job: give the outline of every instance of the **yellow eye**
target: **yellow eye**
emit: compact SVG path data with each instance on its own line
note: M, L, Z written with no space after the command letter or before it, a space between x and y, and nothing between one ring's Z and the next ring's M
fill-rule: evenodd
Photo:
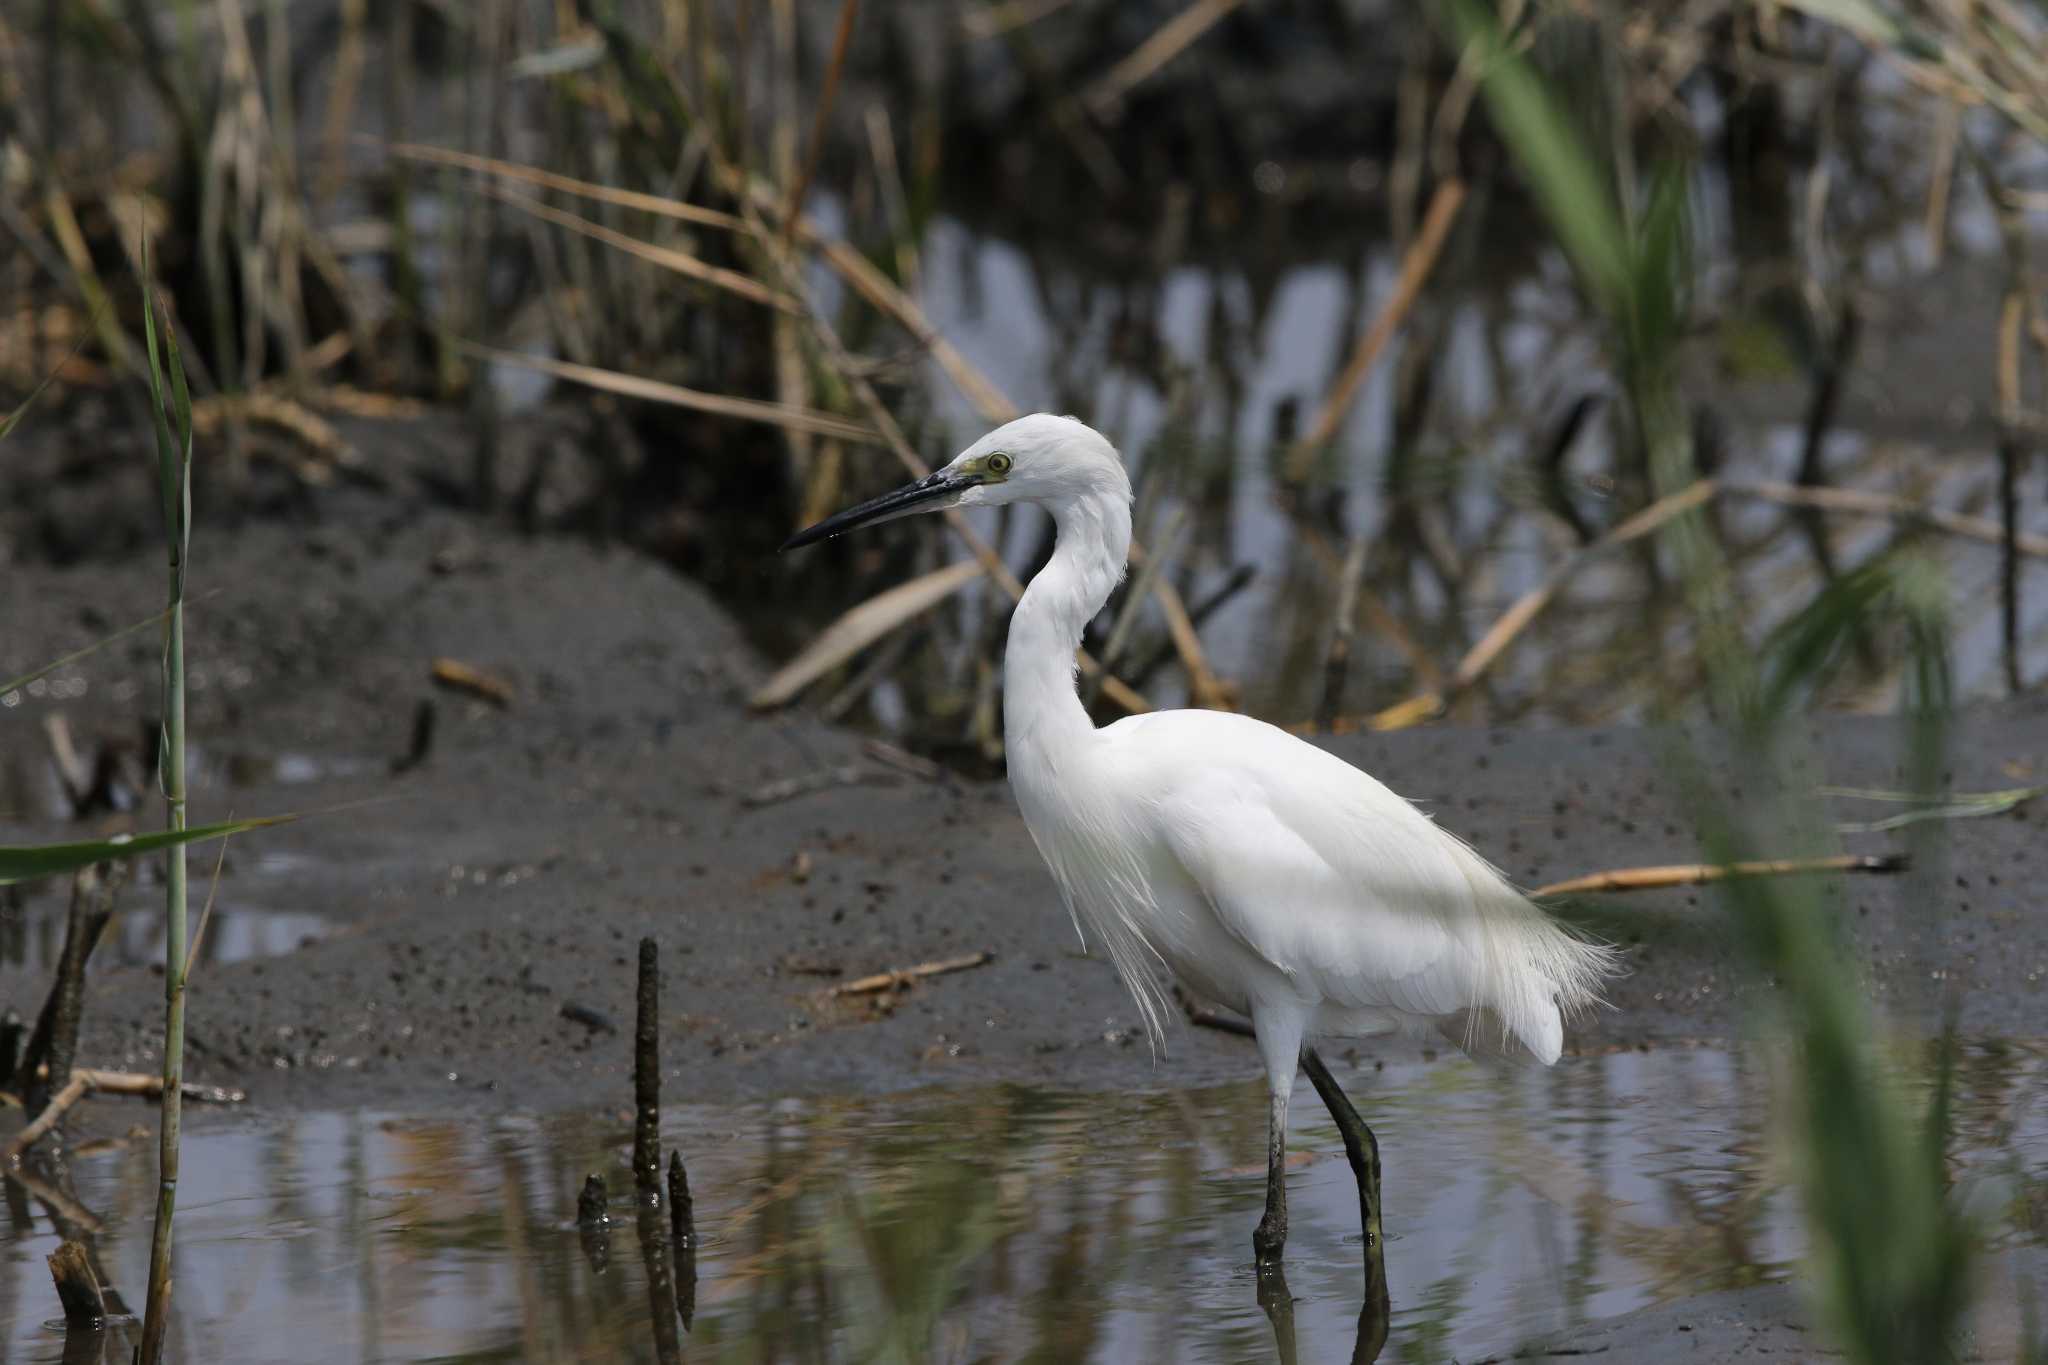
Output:
M986 469L992 474L998 476L1006 476L1012 468L1012 458L1007 454L998 452L990 455L985 462Z

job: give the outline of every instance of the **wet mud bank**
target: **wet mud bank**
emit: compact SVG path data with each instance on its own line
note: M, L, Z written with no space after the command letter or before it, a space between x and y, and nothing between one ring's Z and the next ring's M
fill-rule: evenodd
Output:
M1241 1038L1180 1026L1156 1060L1107 961L1085 957L1003 786L931 775L803 715L750 716L739 699L764 666L707 596L647 559L563 537L519 537L450 511L388 513L356 533L264 523L197 546L192 626L195 819L303 810L310 818L229 845L218 896L254 935L269 914L318 929L204 963L193 984L188 1025L194 1078L245 1087L258 1107L543 1109L624 1103L629 1087L634 944L651 934L663 947L666 1061L676 1099L700 1102L992 1081L1079 1087L1176 1086L1250 1075L1254 1059ZM1654 734L1632 730L1481 730L1446 727L1325 741L1435 814L1527 885L1620 865L1694 861L1694 830ZM2025 807L1952 825L1947 867L1912 876L1847 878L1829 898L1876 998L1911 1010L1951 976L1966 981L1965 1029L2013 1037L2039 1033L2048 944L2033 904L2040 813ZM1573 913L1628 949L1629 974L1567 1043L1583 1052L1735 1037L1762 1009L1769 986L1749 981L1709 888L1583 901ZM8 710L2 838L55 838L93 826L55 819L44 729L57 714L83 751L132 745L154 688L154 643L146 631L61 672ZM131 560L9 569L5 662L22 668L64 653L155 604L159 566L141 552ZM161 1030L160 974L116 959L92 976L80 1057L96 1065L153 1069ZM1952 785L1961 792L2021 786L2048 747L2048 707L2026 701L1967 713L1952 736ZM1815 783L1900 786L1896 722L1839 716L1814 723ZM989 961L892 990L833 993L861 976L980 954ZM30 1012L44 989L43 962L13 951L0 969L0 999ZM499 698L433 681L437 661L453 661L505 685ZM15 919L62 914L47 887L8 906ZM1899 833L1850 836L1854 852L1899 848ZM1419 1045L1362 1044L1357 1065ZM129 893L141 916L155 893L146 877ZM194 858L195 883L212 869L211 849Z

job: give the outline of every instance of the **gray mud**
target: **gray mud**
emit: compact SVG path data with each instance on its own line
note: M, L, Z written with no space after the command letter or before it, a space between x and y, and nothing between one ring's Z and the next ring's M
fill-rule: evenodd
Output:
M243 1088L264 1108L552 1109L628 1102L634 945L643 934L660 941L666 974L663 1029L672 1098L700 1102L996 1080L1078 1087L1175 1086L1247 1076L1255 1064L1242 1038L1179 1026L1156 1061L1111 967L1081 949L1002 784L908 778L868 756L860 738L795 715L750 716L740 699L765 666L707 595L646 559L563 537L524 538L451 510L405 510L362 490L337 490L321 525L256 524L195 542L193 592L220 591L192 611L194 820L301 810L310 818L233 842L220 886L222 904L320 917L327 934L285 955L204 963L189 1001L190 1074ZM1695 860L1693 825L1650 731L1482 730L1447 727L1328 741L1530 885L1616 865ZM1874 996L1911 1010L1950 976L1965 982L1963 1026L1972 1033L2035 1035L2048 982L2048 937L2031 909L2038 815L2019 811L1952 824L1951 867L1924 876L1848 878L1833 899ZM1693 889L1579 903L1573 913L1626 947L1630 973L1568 1040L1581 1050L1668 1046L1737 1035L1767 1004L1769 987L1747 980L1712 891ZM0 839L78 837L81 826L47 818L41 720L61 707L81 742L130 742L154 694L155 644L146 632L65 671L67 697L29 696L8 712L0 768ZM7 672L49 659L155 608L162 586L157 555L144 548L110 562L8 569L3 663ZM108 966L92 978L81 1058L97 1065L153 1069L161 1040L161 972ZM2048 711L2031 701L1971 711L1952 736L1952 784L1961 791L2032 781ZM1827 782L1900 786L1895 721L1840 716L1814 726ZM837 981L978 951L991 963L852 1001L825 994ZM502 676L516 693L509 708L432 686L428 669L445 656ZM776 784L848 766L874 780L759 804ZM0 1000L32 1011L45 985L40 967L0 967ZM437 713L426 761L394 774L423 701ZM1858 852L1897 847L1898 834L1851 837ZM1357 1049L1364 1061L1418 1045L1374 1041ZM194 856L195 886L211 871L211 849Z

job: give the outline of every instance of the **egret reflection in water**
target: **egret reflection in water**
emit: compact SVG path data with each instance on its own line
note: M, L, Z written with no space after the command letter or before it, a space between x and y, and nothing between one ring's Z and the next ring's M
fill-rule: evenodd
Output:
M1241 1249L1262 1197L1265 1135L1257 1084L1128 1095L1074 1094L1010 1087L665 1110L662 1143L688 1152L700 1239L694 1321L682 1344L691 1358L963 1358L1223 1362L1272 1359L1290 1343L1302 1362L1382 1357L1424 1361L1504 1354L1551 1333L1692 1294L1792 1278L1805 1248L1798 1202L1772 1140L1769 1055L1755 1047L1569 1057L1549 1071L1494 1069L1472 1062L1332 1064L1349 1085L1370 1085L1381 1145L1404 1175L1386 1191L1392 1231L1377 1257L1359 1243L1356 1192L1335 1126L1304 1110L1293 1130L1294 1224L1285 1279L1262 1290ZM585 1261L575 1224L575 1196L590 1171L630 1190L630 1125L598 1112L549 1116L220 1116L188 1136L171 1344L180 1359L351 1361L493 1354L530 1361L658 1361L645 1266L630 1217L614 1217L612 1254L601 1276ZM146 1273L153 1150L122 1137L129 1115L97 1105L75 1136L62 1187L14 1184L0 1226L0 1358L37 1365L66 1359L44 1259L84 1214L106 1283L132 1296ZM2003 1217L1993 1249L2041 1241L2031 1210L2048 1203L2048 1056L2034 1043L1983 1042L1966 1050L1955 1080L1955 1179ZM127 1359L119 1328L105 1342L108 1358Z

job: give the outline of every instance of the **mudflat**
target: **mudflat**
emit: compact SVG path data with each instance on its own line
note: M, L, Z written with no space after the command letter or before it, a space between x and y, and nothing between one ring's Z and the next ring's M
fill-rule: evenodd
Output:
M751 715L743 697L766 667L716 602L648 559L565 536L521 536L447 509L384 515L308 527L262 522L196 546L190 628L195 819L303 811L305 820L233 841L218 886L223 915L315 926L302 944L203 962L189 997L189 1075L244 1088L260 1108L546 1109L623 1102L629 1093L634 951L644 935L662 947L665 1063L672 1097L704 1102L993 1081L1078 1087L1181 1086L1254 1074L1246 1041L1208 1028L1174 1027L1156 1056L1108 963L1086 955L1003 785L913 770L861 738L795 713ZM1437 728L1319 741L1413 799L1528 886L1615 866L1695 861L1700 850L1664 736L1649 730ZM1944 865L1833 881L1821 912L1838 916L1871 996L1912 1025L1959 979L1967 1032L2033 1035L2048 986L2048 935L2030 906L2041 816L2023 804L2007 814L1950 823ZM1771 987L1750 977L1711 887L1575 901L1565 912L1628 950L1608 1007L1573 1025L1567 1050L1681 1046L1767 1024ZM54 818L41 724L60 711L80 747L132 745L155 690L155 638L145 631L69 668L5 713L6 840L76 837L92 826ZM158 556L142 547L131 558L9 569L5 662L18 668L59 656L156 606ZM1949 776L1956 791L2029 783L2048 744L2048 707L2032 700L1970 709L1951 734ZM161 972L103 963L90 980L81 1062L144 1069L159 1064ZM1877 788L1904 783L1897 720L1830 715L1793 738L1811 753L1800 780ZM834 992L869 974L987 954L987 962L883 991ZM46 983L41 960L0 968L0 1000L32 1012ZM507 685L503 702L431 681L436 660L453 660ZM19 911L51 933L62 923L60 890L29 893ZM1904 832L1849 836L1852 851L1902 849ZM1390 1040L1357 1045L1356 1062L1426 1045ZM1745 776L1722 766L1707 779L1741 801ZM153 889L130 890L128 914L149 915ZM212 872L211 848L193 856L196 887ZM1836 801L1843 818L1887 813Z

